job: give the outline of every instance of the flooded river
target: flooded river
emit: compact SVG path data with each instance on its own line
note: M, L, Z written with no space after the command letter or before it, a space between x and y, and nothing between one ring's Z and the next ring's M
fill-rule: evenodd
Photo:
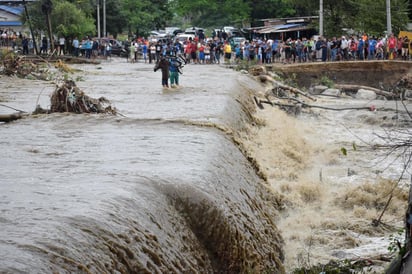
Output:
M78 87L91 97L107 97L122 115L58 114L32 116L7 124L0 124L0 273L228 273L274 271L283 271L281 238L276 226L276 212L273 206L273 199L249 162L233 141L237 132L242 131L249 119L241 98L254 85L247 77L219 66L187 65L180 77L181 87L177 89L162 90L160 72L155 73L151 64L131 64L122 59L113 59L98 65L75 65L80 71L73 77ZM44 108L50 108L50 95L56 87L50 82L1 77L0 100L3 105L30 112L39 104ZM10 109L2 107L0 113L11 113Z
M0 273L290 273L296 268L324 264L331 260L371 258L379 274L387 263L376 258L390 258L390 237L402 228L411 171L409 167L400 179L406 153L387 153L372 149L374 144L384 142L382 136L412 127L410 119L398 102L378 99L364 99L343 95L339 98L318 96L311 104L335 108L360 107L341 111L312 108L303 109L298 116L287 115L283 110L265 104L263 109L257 109L249 92L259 95L268 87L238 72L216 65L186 65L180 79L181 87L176 89L162 89L160 71L153 73L153 64L129 63L124 59L113 59L97 65L73 65L80 71L71 76L81 90L93 98L106 97L120 115L68 114L35 115L0 126ZM0 81L0 114L15 112L8 107L30 112L39 104L44 108L50 108L50 95L56 87L52 82L18 79L1 76ZM383 225L376 227L370 223L380 216L391 192L391 202L382 218ZM411 112L410 101L405 103Z

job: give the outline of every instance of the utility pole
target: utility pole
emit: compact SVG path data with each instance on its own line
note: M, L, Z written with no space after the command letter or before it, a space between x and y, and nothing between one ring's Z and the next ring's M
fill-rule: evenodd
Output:
M106 29L106 0L103 0L103 34L105 38L107 36Z
M391 19L391 9L390 4L391 6L390 0L386 0L386 7L387 23L387 33L388 37L392 32Z
M96 0L97 8L97 34L99 35L97 35L100 41L101 36L100 25L100 0Z
M319 35L322 36L323 36L323 30L324 32L323 27L323 0L320 0L319 15Z
M51 0L44 0L41 7L42 7L42 10L46 17L46 21L50 43L51 52L54 52L54 39L53 39L51 23L50 16L51 13L53 8L53 4Z
M35 54L38 55L38 50L36 41L36 37L34 35L31 23L28 12L25 0L23 0L23 3L25 11L26 18L29 24L29 26L31 34L33 41L33 45L35 50Z

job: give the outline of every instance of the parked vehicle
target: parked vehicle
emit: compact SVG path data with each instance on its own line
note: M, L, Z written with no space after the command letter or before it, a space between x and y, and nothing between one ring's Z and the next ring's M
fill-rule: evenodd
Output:
M247 40L243 37L231 37L227 40L229 40L229 43L235 46L237 45L241 45Z
M227 33L228 35L228 37L242 37L244 36L240 29L236 28L232 26L226 26L221 29L222 33L223 31Z
M180 33L175 36L175 40L177 40L182 44L186 41L190 39L191 37L192 41L195 37L195 35L193 34Z
M150 32L150 36L161 38L165 37L169 35L169 33L167 33L167 32L163 30L158 30L160 31L152 31Z
M126 48L125 50L125 45L123 45L123 43L113 38L100 38L99 44L101 48L109 43L111 44L111 54L114 55L123 57L128 55Z
M177 34L184 33L184 31L180 29L177 29L173 31L173 35L175 35L176 37Z
M198 35L199 31L203 31L204 33L204 29L203 28L195 27L190 27L185 29L185 33L188 34Z
M170 35L177 35L175 34L183 32L180 28L176 27L166 27L165 30L166 33Z

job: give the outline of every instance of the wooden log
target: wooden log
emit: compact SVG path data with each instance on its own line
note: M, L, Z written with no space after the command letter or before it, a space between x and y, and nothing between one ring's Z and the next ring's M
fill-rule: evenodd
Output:
M20 119L23 117L22 113L16 113L12 114L0 114L0 122L10 122L15 120Z
M318 100L307 93L297 88L292 87L274 79L271 77L267 75L259 75L260 81L264 82L268 81L272 83L274 87L278 87L289 91L293 93L301 95L313 101L314 101Z
M354 91L358 91L359 89L363 89L372 91L376 93L378 95L384 96L389 99L392 98L399 98L399 95L386 91L372 87L359 85L343 84L337 84L336 83L335 88L343 90Z

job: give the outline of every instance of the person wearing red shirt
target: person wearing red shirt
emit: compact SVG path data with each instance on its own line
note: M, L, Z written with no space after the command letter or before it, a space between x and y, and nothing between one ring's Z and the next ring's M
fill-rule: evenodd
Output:
M397 48L397 40L393 33L392 33L388 39L388 45L389 59L391 60L395 58L396 58Z
M197 62L197 45L195 41L193 41L190 46L191 52L190 50L191 54L191 59L192 59L194 64L198 63Z
M204 52L205 48L203 44L200 44L199 51L199 63L204 64L205 62L205 54Z

